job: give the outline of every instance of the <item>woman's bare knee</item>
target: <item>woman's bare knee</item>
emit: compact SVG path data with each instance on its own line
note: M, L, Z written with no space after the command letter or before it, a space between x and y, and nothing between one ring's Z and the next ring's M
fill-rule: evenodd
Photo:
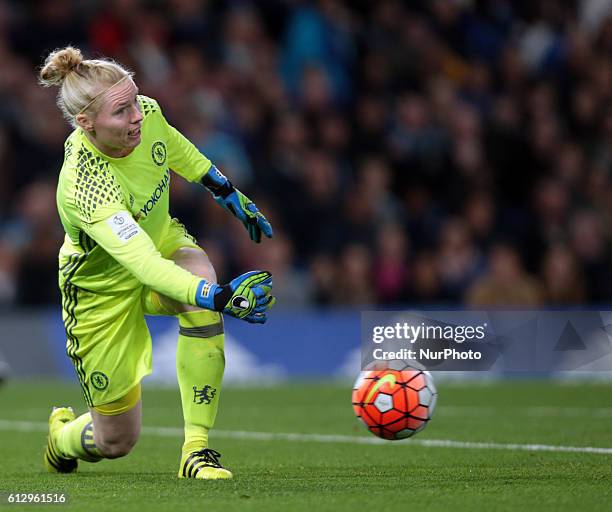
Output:
M216 283L217 279L215 271L208 257L204 251L191 247L183 247L174 252L171 258L177 265L189 271L195 275L203 278L212 283ZM201 308L187 304L177 304L176 308L178 312L194 311Z
M103 415L92 409L91 412L94 425L94 441L101 454L106 458L118 458L126 455L130 452L137 442L139 437L141 426L141 402L139 401L133 408L126 412L118 415L112 416Z
M132 451L138 440L138 438L127 439L125 438L120 439L116 438L111 439L103 439L98 447L98 441L96 441L96 446L100 452L101 455L108 459L117 459L120 457L124 457Z
M191 247L184 247L180 248L172 254L171 259L179 266L189 271L193 274L203 278L211 282L216 283L217 279L215 271L208 257L204 251Z

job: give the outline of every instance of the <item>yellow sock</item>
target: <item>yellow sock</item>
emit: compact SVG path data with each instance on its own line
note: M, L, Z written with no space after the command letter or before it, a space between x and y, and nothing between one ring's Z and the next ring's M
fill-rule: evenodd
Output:
M185 439L183 447L183 454L208 447L208 431L213 427L217 412L225 363L223 320L219 313L206 310L200 310L178 314L180 328L177 347L177 374L181 395L185 429Z
M88 412L78 417L64 426L58 435L56 445L61 454L67 458L76 458L90 462L97 462L103 458L99 451L95 445L93 434L93 424L91 414Z

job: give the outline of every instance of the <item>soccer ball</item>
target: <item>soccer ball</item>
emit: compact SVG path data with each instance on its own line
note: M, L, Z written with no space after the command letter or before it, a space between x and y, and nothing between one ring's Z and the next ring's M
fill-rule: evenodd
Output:
M352 405L357 416L373 434L385 439L394 440L407 438L423 430L431 418L436 405L437 393L431 373L409 365L402 361L386 361L384 369L367 369L361 372L354 385L352 395Z

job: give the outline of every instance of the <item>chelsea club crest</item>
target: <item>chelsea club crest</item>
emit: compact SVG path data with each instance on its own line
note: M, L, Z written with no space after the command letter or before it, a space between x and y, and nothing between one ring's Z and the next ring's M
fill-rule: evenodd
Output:
M167 155L166 146L162 141L156 141L152 146L151 152L152 158L156 165L161 166L165 163Z

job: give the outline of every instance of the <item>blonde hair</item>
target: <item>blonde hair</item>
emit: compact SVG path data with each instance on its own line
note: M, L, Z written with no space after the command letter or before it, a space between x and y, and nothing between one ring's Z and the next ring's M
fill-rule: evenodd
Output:
M86 112L94 114L99 110L101 97L106 90L134 74L112 60L84 60L81 51L77 48L69 46L52 52L47 57L39 75L40 84L47 87L56 86L60 87L57 98L57 103L64 116L73 127L77 126L75 119L77 114Z

